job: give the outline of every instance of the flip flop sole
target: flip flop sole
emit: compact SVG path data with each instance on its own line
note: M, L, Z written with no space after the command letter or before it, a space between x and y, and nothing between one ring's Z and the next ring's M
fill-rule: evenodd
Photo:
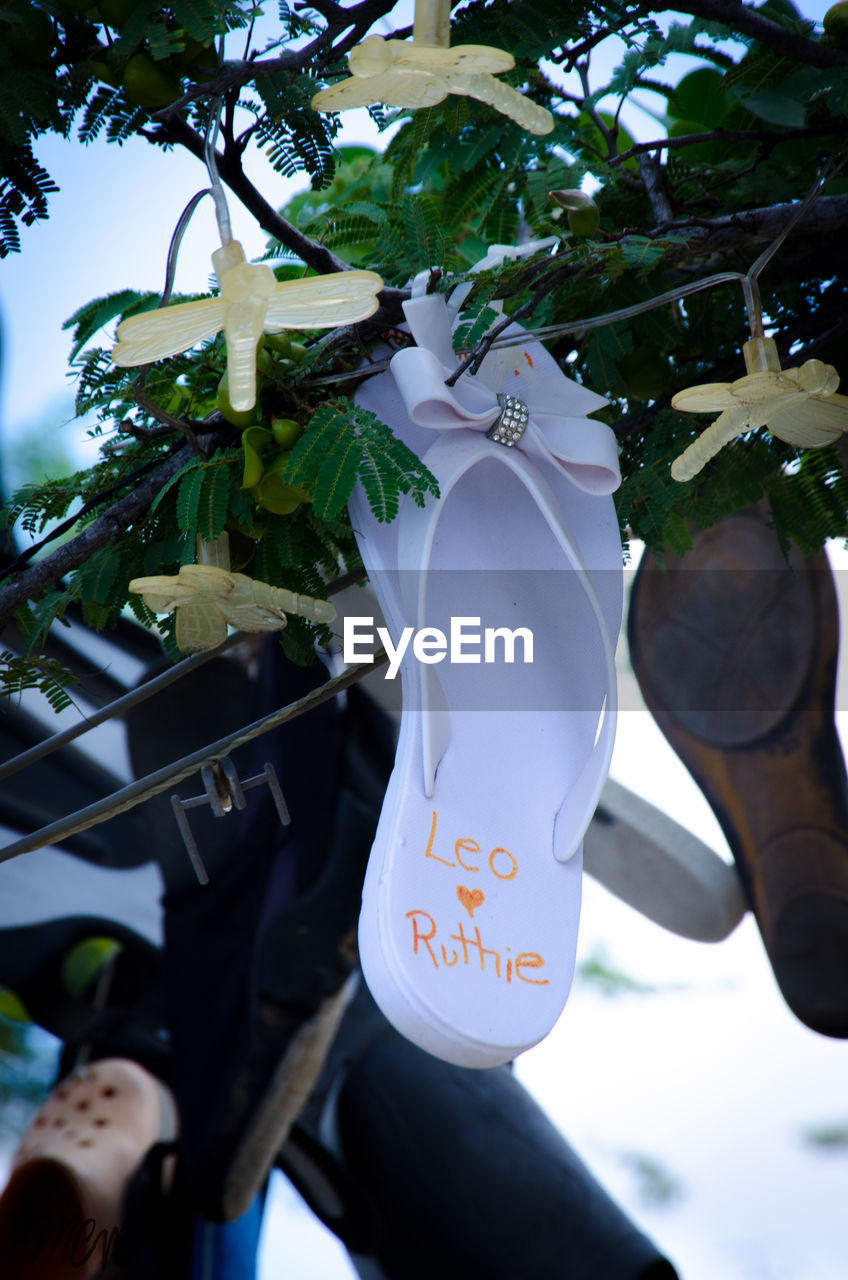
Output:
M786 565L773 534L755 511L735 515L696 535L693 549L680 564L661 570L647 555L638 573L631 598L629 629L631 662L648 708L712 806L728 840L783 996L800 1021L822 1034L848 1038L848 781L833 718L838 640L838 616L832 576L825 555L806 558L794 552Z
M494 665L442 662L436 670L450 721L450 738L428 796L416 658L403 662L404 708L396 759L365 881L359 938L363 971L371 992L393 1024L417 1045L457 1065L479 1067L504 1062L545 1037L567 1001L573 974L581 891L581 853L566 861L555 857L557 816L565 798L591 754L608 684L608 667L586 586L569 564L520 474L522 463L494 444L444 495L428 568L427 623L449 635L452 617L529 628L535 640L532 664ZM588 565L609 633L617 633L621 596L620 543L612 501L583 493L562 477L547 477L584 564ZM394 640L415 616L405 606L419 585L401 581L398 529L374 521L360 493L350 507L364 562ZM368 383L358 398L421 455L434 436L411 423L389 376Z

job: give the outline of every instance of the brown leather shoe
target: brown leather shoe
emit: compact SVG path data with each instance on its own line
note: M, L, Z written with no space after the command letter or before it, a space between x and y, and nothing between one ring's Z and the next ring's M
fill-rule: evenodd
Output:
M3 1274L18 1280L82 1280L117 1276L115 1258L122 1217L122 1198L128 1182L153 1144L175 1137L176 1113L171 1093L155 1077L130 1060L104 1058L68 1077L53 1090L24 1134L14 1157L9 1181L0 1198L0 1257L3 1261Z
M629 638L632 667L649 710L714 809L732 851L782 994L797 1017L815 1032L848 1039L848 780L834 721L839 624L833 577L824 553L806 558L793 549L788 564L758 509L748 509L695 534L693 548L682 560L671 557L663 570L647 552L636 576L630 604Z

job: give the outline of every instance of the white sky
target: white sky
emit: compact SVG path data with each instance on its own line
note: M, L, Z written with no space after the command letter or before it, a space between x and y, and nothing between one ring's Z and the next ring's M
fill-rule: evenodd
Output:
M578 984L560 1023L544 1043L519 1059L518 1074L612 1193L672 1256L685 1280L846 1280L848 1154L819 1154L803 1142L804 1129L815 1124L848 1123L846 1044L817 1036L798 1023L781 1002L750 917L721 945L695 944L667 934L587 880L580 945L584 957L603 944L613 964L659 987L676 988L659 994L606 999ZM179 153L163 154L142 143L87 148L48 138L38 152L62 190L51 198L51 220L24 231L24 253L0 262L0 309L4 346L0 414L4 436L37 421L67 390L65 317L91 297L125 287L160 288L173 224L190 196L207 183L201 164ZM699 792L644 711L623 712L612 773L727 855L717 824ZM277 1176L264 1234L261 1280L286 1276L325 1280L354 1275L344 1254ZM211 202L203 201L184 242L175 286L177 290L204 289L217 240ZM645 1204L626 1158L628 1151L656 1156L681 1182L682 1196L663 1208ZM268 199L280 205L304 183L279 179L257 156L250 172ZM249 256L262 250L266 235L230 200L236 232ZM361 118L346 126L343 141L377 141L374 130ZM638 137L656 136L653 122L633 114L627 124ZM78 423L56 427L75 443L81 439ZM806 12L820 20L828 4L818 0Z

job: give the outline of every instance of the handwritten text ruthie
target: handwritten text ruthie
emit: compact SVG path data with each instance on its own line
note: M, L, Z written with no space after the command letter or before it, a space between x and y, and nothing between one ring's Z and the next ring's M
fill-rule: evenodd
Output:
M455 898L468 914L470 931L466 931L465 922L460 919L451 933L427 910L419 906L406 911L405 918L411 922L412 954L439 971L468 968L476 969L493 979L510 984L514 981L535 986L549 986L549 979L539 975L545 964L544 956L535 951L513 948L501 940L495 946L491 936L502 932L502 919L489 910L490 897L483 889L463 883L455 883ZM438 813L434 809L423 852L423 858L445 869L437 874L442 877L458 870L471 879L481 874L493 876L492 884L511 885L519 876L519 861L515 854L501 845L496 845L486 854L477 839L464 835L437 846ZM489 919L481 921L487 939L474 917L478 911Z

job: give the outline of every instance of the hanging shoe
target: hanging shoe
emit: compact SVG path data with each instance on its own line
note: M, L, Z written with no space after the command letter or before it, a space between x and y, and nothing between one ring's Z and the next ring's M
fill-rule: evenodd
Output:
M481 1068L505 1062L545 1037L563 1010L573 977L582 883L581 839L594 811L609 765L615 722L614 650L621 610L622 548L611 494L619 481L616 445L610 427L587 417L606 401L565 377L550 354L535 342L487 355L479 373L450 387L444 381L457 362L451 346L452 315L443 295L419 295L403 306L415 344L393 356L390 372L364 383L356 402L371 411L423 460L439 482L440 496L419 508L406 496L394 523L376 521L360 489L349 506L363 562L395 645L410 641L400 665L404 706L396 759L365 881L358 939L363 971L372 994L390 1021L417 1045L453 1063ZM471 633L464 653L454 652L457 623ZM432 655L442 636L442 661Z
M119 1249L124 1193L152 1147L175 1139L177 1124L173 1095L162 1083L136 1063L121 1059L102 1059L68 1076L52 1091L25 1132L13 1159L9 1181L0 1198L0 1254L4 1274L16 1280L84 1280L113 1274Z
M631 595L629 637L632 666L646 703L668 741L702 789L724 831L783 996L795 1015L815 1032L848 1039L848 781L834 718L839 625L833 577L825 553L806 558L793 549L787 563L758 509L748 509L696 534L691 552L661 569L647 552L639 568Z

